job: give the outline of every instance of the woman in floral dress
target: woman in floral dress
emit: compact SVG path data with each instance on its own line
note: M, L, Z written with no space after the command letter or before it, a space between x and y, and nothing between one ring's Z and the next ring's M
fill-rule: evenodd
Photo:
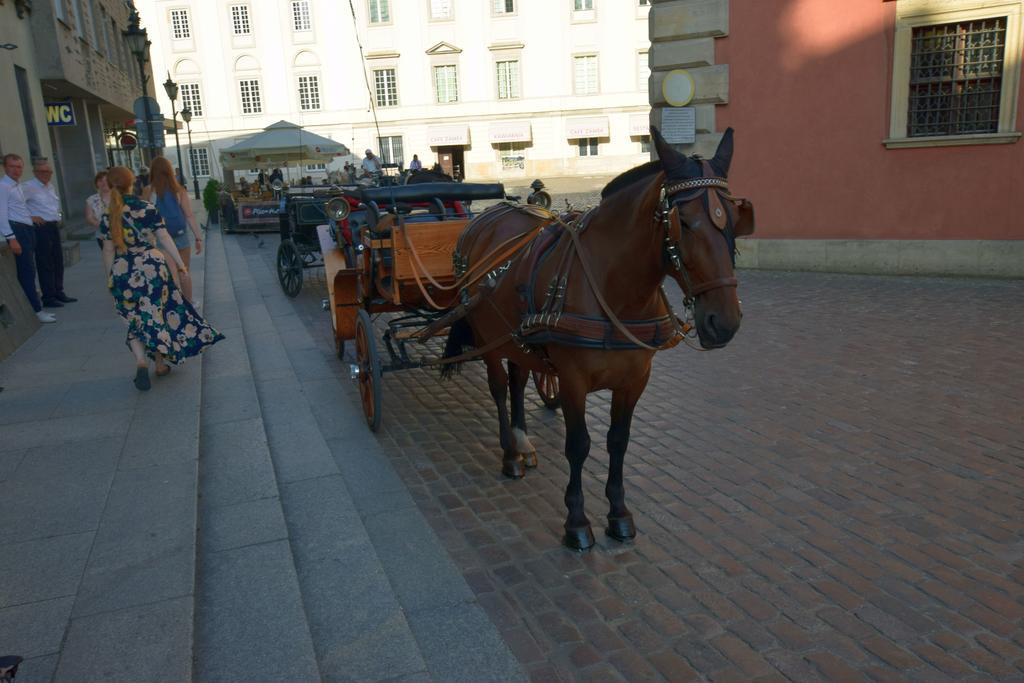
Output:
M155 206L131 194L134 182L133 172L124 167L113 167L108 174L111 195L108 213L103 216L100 227L105 267L110 274L108 283L118 312L128 323L127 344L136 358L135 386L142 391L150 389L147 356L155 359L155 374L159 377L171 372L167 362L175 364L202 351L224 337L207 323L184 297L172 278L164 254L170 255L176 261L172 264L179 272L187 273L187 269ZM165 249L162 253L157 243Z

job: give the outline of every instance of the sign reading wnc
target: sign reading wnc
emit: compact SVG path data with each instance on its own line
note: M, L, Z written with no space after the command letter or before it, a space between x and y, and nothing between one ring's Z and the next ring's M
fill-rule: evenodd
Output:
M45 104L48 126L72 126L76 124L74 109L72 102L46 102Z

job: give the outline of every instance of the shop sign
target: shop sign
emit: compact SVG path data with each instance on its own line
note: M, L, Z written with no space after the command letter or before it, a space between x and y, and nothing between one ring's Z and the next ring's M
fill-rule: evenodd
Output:
M72 102L46 102L44 105L46 109L47 121L48 126L72 126L76 125L74 109Z

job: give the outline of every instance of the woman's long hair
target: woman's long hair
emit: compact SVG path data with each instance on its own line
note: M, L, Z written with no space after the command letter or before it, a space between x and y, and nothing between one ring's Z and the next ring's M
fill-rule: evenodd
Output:
M124 195L132 194L135 177L131 170L122 166L116 166L107 171L107 182L111 189L111 194L108 212L111 238L118 252L124 252L126 249L122 219L122 214L124 206Z
M178 183L171 163L166 157L158 156L151 161L149 183L158 196L162 196L165 192L169 191L177 198L184 188Z

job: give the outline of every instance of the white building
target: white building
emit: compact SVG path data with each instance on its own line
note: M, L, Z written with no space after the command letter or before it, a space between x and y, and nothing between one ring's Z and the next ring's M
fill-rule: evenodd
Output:
M137 4L152 41L153 70L159 83L169 73L180 88L177 109L187 105L193 111L192 135L200 180L223 176L218 152L283 118L344 144L359 156L369 146L388 161L409 163L415 153L427 168L436 161L471 180L508 179L617 172L647 160L648 0L353 0L354 18L348 0L141 0ZM291 169L292 175L322 175L322 168ZM170 102L157 87L162 112L170 118ZM167 148L166 155L175 160L175 149Z

